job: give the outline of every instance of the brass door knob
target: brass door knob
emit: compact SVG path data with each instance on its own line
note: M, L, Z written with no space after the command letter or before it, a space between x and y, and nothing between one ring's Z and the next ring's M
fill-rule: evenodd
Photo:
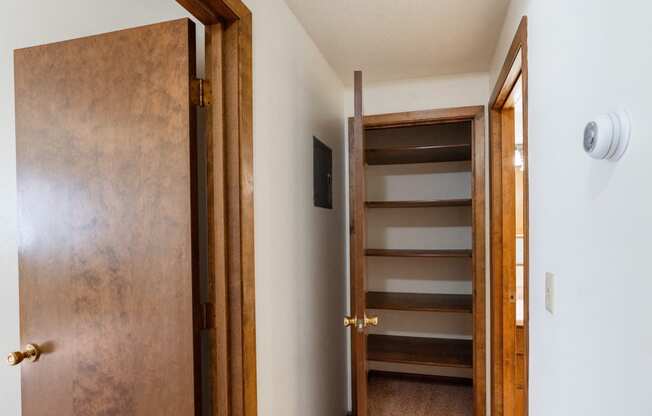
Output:
M357 317L351 317L347 316L345 317L344 318L344 326L347 327L352 327L356 326L357 322Z
M377 317L369 317L365 316L364 321L364 326L366 327L373 326L377 326L379 322L379 318Z
M8 354L6 361L10 366L14 366L19 364L26 359L32 362L36 362L39 358L41 353L37 345L35 344L28 344L23 352L18 351Z
M371 326L377 326L379 322L379 317L369 317L365 316L363 320L359 320L355 317L346 316L344 319L344 327L357 327L360 329L365 328Z

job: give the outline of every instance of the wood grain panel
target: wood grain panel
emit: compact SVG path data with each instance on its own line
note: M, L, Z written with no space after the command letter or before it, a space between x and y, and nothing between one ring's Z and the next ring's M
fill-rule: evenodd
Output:
M367 201L365 204L367 208L426 208L449 207L453 207L472 206L472 199L444 199L442 200L418 201Z
M199 395L196 377L198 366L197 253L196 186L195 114L190 105L189 81L195 76L194 25L186 19L21 50L15 52L17 162L20 244L19 248L21 341L39 343L46 353L38 363L22 365L22 411L25 416L64 415L195 415Z
M207 246L208 294L210 302L214 304L214 316L215 328L209 332L210 364L210 372L209 387L212 391L211 402L214 416L226 416L231 414L231 380L229 368L229 325L227 268L226 217L225 173L226 159L224 144L224 97L218 91L222 91L223 75L222 47L223 41L223 25L219 23L205 27L206 76L210 83L212 101L206 110L206 144L207 228Z
M426 258L439 257L472 257L472 250L456 250L452 249L430 250L400 249L368 249L364 251L366 256L377 257L422 257Z
M441 123L403 127L366 129L365 144L366 148L378 148L391 147L403 145L415 146L436 145L471 144L472 130L472 121L464 121Z
M368 360L373 361L436 366L441 367L448 367L471 368L472 364L473 349L471 340L411 337L382 335L368 335Z
M484 106L469 106L465 107L445 108L440 109L426 110L397 113L370 115L364 117L364 125L366 129L403 127L410 126L426 125L440 123L446 123L473 120L479 112L484 112Z
M251 14L249 10L241 0L175 0L202 23L207 26L222 23L231 23L247 16Z
M503 395L506 403L515 397L516 379L516 338L515 334L516 322L516 222L514 159L514 139L515 135L514 108L501 110L501 126L502 138L501 158L502 228L501 232L502 242L502 267L501 274L503 282L502 298L503 340L502 346L503 364ZM505 406L503 410L503 416L515 416L515 410L510 406Z
M366 264L364 247L366 239L365 195L364 144L362 79L362 72L356 71L354 75L354 110L355 116L350 124L349 147L350 201L350 293L351 299L350 314L362 320L366 312ZM367 336L364 328L351 328L352 386L353 411L356 416L367 416Z
M369 148L365 150L365 160L368 165L416 164L419 163L436 163L462 161L466 161L471 160L471 144L452 144L450 145L411 145L376 148Z
M469 378L424 374L416 374L395 372L380 370L369 370L368 375L370 381L375 378L380 378L384 377L389 378L403 380L441 384L454 385L461 385L472 386L473 380Z
M472 313L472 295L443 294L411 293L379 292L367 292L367 309L373 309L407 311L434 312L457 312Z
M473 228L472 226L473 254L473 334L474 412L475 416L482 416L486 414L487 403L486 398L487 380L486 363L487 359L486 336L486 258L485 254L486 240L486 204L485 189L486 155L485 114L483 106L473 118L473 129L472 206Z
M256 391L255 314L254 246L253 211L253 168L252 97L251 14L224 26L222 51L223 81L221 88L217 93L223 94L224 112L224 171L226 220L225 224L227 309L229 330L229 381L231 413L237 415L255 415L257 410Z

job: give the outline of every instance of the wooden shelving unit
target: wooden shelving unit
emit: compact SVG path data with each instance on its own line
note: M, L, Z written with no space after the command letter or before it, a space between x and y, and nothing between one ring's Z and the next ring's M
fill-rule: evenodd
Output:
M370 309L408 311L453 313L472 313L472 295L442 294L408 293L376 292L368 292L366 296L367 308Z
M372 148L365 149L365 160L368 165L407 164L426 163L432 163L462 161L471 161L471 143L465 144L420 145L412 145Z
M352 365L357 391L363 391L371 371L380 376L431 378L433 383L447 383L451 379L473 389L474 416L486 413L483 405L486 395L484 268L485 238L484 206L484 142L485 109L480 106L363 116L360 73L356 73L356 117L350 119L350 183L351 316L378 316L377 327L351 331ZM455 294L459 282L449 282L449 276L456 280L468 275L468 294ZM452 338L441 338L439 327L446 327ZM354 412L364 413L366 405L362 399ZM387 227L376 222L391 221L387 230L373 227ZM420 337L396 335L410 335L418 327ZM472 244L459 244L460 239Z
M385 335L376 335L370 334L367 339L368 353L368 360L372 361L422 365L442 367L472 368L473 348L471 340L431 338L409 337Z
M426 208L449 207L453 207L472 206L472 199L447 199L423 201L367 201L364 205L368 208Z
M434 250L412 249L365 249L365 255L369 257L405 257L428 258L451 257L472 257L472 250L460 249L444 249Z

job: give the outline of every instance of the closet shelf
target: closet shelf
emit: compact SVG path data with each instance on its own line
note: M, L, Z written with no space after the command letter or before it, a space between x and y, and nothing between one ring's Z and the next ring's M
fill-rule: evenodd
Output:
M442 294L406 293L380 292L368 292L366 296L367 308L373 309L407 311L436 312L472 313L472 295Z
M423 383L431 383L439 385L452 385L473 387L473 379L466 377L456 377L437 375L422 374L417 372L412 373L403 371L397 372L374 369L368 369L368 380L386 378L384 379L403 380L411 380Z
M471 161L471 143L467 144L424 145L409 145L388 147L370 148L365 149L365 160L368 165L407 164L420 163L430 163L460 161Z
M472 206L472 199L443 199L441 200L432 200L410 201L367 201L365 204L367 208L417 208L440 207L449 207Z
M431 338L409 337L369 334L367 341L367 361L390 362L395 363L425 365L443 367L472 368L473 347L471 340Z
M441 250L424 250L402 249L365 249L365 256L378 257L472 257L472 250L447 249Z

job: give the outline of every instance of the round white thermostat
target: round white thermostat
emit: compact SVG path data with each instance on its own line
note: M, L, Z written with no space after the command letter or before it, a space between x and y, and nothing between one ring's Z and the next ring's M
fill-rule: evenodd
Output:
M596 159L619 160L625 152L629 144L631 127L629 115L624 111L616 113L611 113L599 116L594 120L589 122L584 129L583 144L584 149L589 156Z

